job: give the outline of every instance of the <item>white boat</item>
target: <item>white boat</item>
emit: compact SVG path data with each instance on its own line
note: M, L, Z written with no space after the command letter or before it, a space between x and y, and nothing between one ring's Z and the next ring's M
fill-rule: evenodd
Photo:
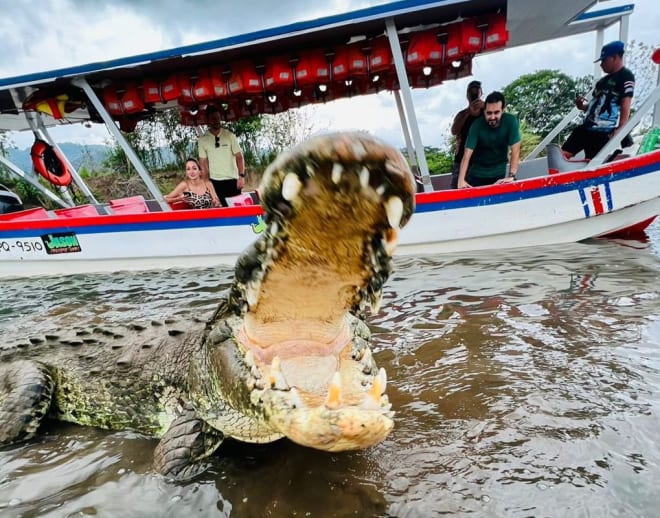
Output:
M518 0L452 2L445 0L405 0L386 5L213 42L104 63L0 80L0 130L32 130L38 140L54 145L47 128L76 120L103 120L133 162L154 197L151 201L139 196L99 204L69 162L60 154L56 158L90 203L74 206L65 185L51 192L3 156L0 161L14 173L32 183L63 208L54 210L34 209L0 214L0 276L18 276L229 264L264 230L260 207L247 195L236 207L202 210L172 210L117 128L147 115L148 111L179 104L188 116L210 102L222 102L228 119L246 115L240 110L275 111L294 107L282 96L270 105L277 87L265 90L265 72L256 68L260 84L252 93L248 88L250 76L220 74L214 94L200 90L213 78L213 67L231 55L237 64L232 74L257 52L266 53L266 62L275 63L288 49L304 47L309 53L339 39L347 41L357 34L371 34L359 48L369 65L352 85L360 95L372 92L375 75L394 91L411 161L422 174L414 217L401 233L398 255L439 253L545 245L641 231L660 213L660 149L608 161L619 143L612 141L590 162L564 162L551 147L548 158L531 158L521 163L517 182L462 190L448 190L448 176L429 177L410 94L410 83L434 84L451 72L456 76L469 74L473 54L588 31L597 31L602 42L602 30L619 21L623 31L632 6L583 13L592 1L556 0L571 16L546 16L535 32L543 4ZM424 60L411 64L410 45L442 30L450 33L455 25L466 35L466 24L481 37L477 47L446 64L444 56L431 66ZM187 99L180 91L174 99L165 99L166 71L182 72L195 69ZM659 86L623 129L631 129L660 98ZM318 101L318 86L313 81L301 95L308 102ZM348 95L334 83L325 91L330 98ZM147 87L155 84L158 98L147 98ZM436 37L436 46L445 52L450 44ZM124 85L111 91L97 87L107 83ZM377 57L386 62L377 68L372 62ZM133 114L127 107L136 104L139 111ZM246 83L232 89L232 80ZM509 13L504 27L502 11ZM137 79L143 82L139 90L134 86ZM486 46L489 34L495 45ZM347 49L335 48L337 56ZM37 169L48 166L35 162ZM460 15L462 21L449 23Z

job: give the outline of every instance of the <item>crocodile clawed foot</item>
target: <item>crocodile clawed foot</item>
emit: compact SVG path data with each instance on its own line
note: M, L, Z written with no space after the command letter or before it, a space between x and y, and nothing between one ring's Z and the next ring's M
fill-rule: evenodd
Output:
M209 465L202 460L212 454L222 443L224 436L209 426L197 416L191 405L187 404L183 408L180 414L172 423L159 442L154 452L154 470L167 478L179 481L188 480L197 476L205 471Z

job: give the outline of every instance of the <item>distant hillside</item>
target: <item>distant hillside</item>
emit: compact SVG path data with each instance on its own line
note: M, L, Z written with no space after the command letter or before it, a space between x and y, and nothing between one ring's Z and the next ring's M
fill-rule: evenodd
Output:
M103 164L111 150L110 146L100 145L84 145L73 143L60 143L59 147L78 172L84 166L88 173L95 172L103 171ZM32 171L32 164L30 154L30 148L22 149L11 148L8 153L8 158L23 170L28 171ZM171 150L167 148L160 148L158 151L162 158L162 162L166 164L174 162L175 158Z
M83 166L88 172L98 170L102 168L102 164L110 150L109 146L99 145L84 145L72 143L61 143L59 146L64 154L76 169L80 170ZM32 168L32 163L30 155L30 148L22 149L11 148L8 153L9 160L25 171L30 171Z

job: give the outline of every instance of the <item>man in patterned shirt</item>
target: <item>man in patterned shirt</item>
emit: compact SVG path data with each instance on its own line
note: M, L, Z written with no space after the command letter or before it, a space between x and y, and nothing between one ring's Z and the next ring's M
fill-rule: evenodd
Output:
M562 151L565 158L571 158L583 149L587 159L593 158L629 119L635 83L634 74L623 65L624 42L620 41L613 41L603 46L599 58L601 69L607 74L596 83L591 101L587 103L586 99L580 95L576 99L576 107L586 113L583 123L575 128L562 147ZM623 134L616 137L623 138Z

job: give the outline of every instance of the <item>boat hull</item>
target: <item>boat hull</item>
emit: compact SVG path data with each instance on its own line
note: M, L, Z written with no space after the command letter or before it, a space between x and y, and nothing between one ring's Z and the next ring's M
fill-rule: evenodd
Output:
M650 223L660 211L660 151L607 164L599 168L544 176L514 183L463 190L452 190L418 194L416 211L411 221L401 232L398 255L419 255L536 246L573 242L614 233L628 228ZM247 206L220 209L104 215L67 218L41 218L21 220L17 215L0 217L0 276L56 275L89 272L220 265L233 265L237 257L265 229L260 207Z

